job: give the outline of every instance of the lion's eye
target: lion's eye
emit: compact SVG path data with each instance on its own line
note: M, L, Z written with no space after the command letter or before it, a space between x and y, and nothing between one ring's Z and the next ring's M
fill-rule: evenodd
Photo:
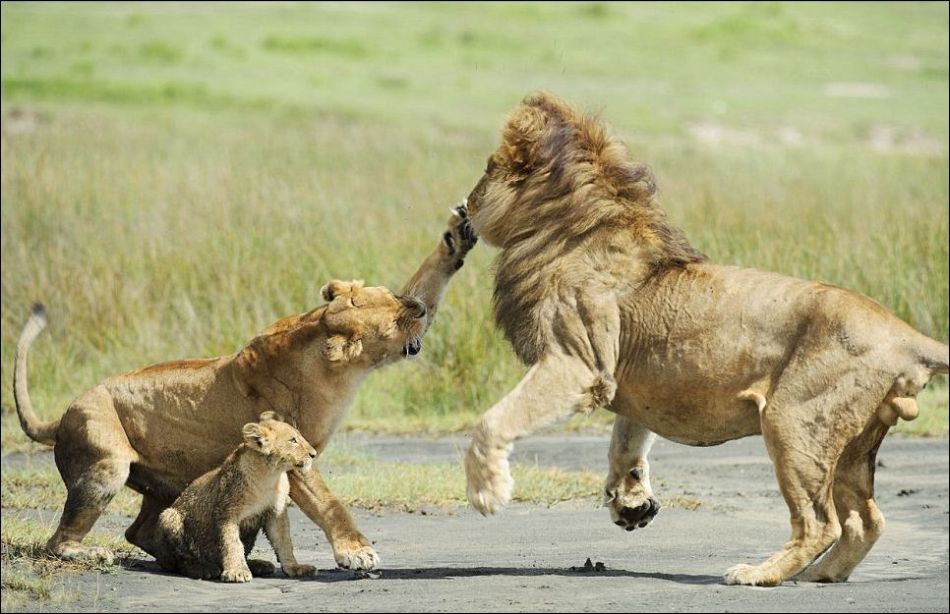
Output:
M297 444L298 442L297 438L294 437L290 439L290 443Z

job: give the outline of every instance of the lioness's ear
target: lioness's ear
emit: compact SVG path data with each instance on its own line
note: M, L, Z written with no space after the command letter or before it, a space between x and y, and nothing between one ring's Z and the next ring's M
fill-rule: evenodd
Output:
M324 358L331 362L350 361L358 357L362 351L362 344L360 339L349 339L342 335L333 335L326 340L323 351Z
M338 296L351 293L362 288L364 284L363 280L353 280L348 282L339 280L330 280L321 290L321 295L326 301L331 302Z
M242 433L244 437L244 442L266 454L270 452L272 443L270 430L258 423L247 423L242 429Z

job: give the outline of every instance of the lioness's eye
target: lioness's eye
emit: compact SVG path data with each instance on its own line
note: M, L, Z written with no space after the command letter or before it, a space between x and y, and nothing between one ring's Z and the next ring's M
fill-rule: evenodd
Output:
M298 441L295 437L291 438L290 443L291 443L295 444L299 442Z

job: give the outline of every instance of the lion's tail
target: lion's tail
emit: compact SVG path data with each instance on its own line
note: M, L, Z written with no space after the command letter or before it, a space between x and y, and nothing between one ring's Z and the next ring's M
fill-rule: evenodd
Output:
M28 436L35 441L51 446L55 444L56 436L60 423L60 418L47 422L40 421L33 408L28 391L27 378L27 360L29 349L33 342L46 325L46 312L44 306L38 303L33 305L31 314L18 340L15 357L14 374L14 399L21 427Z

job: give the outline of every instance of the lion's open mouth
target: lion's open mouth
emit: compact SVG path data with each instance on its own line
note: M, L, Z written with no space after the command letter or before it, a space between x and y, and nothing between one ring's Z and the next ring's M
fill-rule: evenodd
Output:
M406 343L403 349L403 355L408 358L408 357L417 355L421 351L422 347L422 343L421 339L412 339Z

